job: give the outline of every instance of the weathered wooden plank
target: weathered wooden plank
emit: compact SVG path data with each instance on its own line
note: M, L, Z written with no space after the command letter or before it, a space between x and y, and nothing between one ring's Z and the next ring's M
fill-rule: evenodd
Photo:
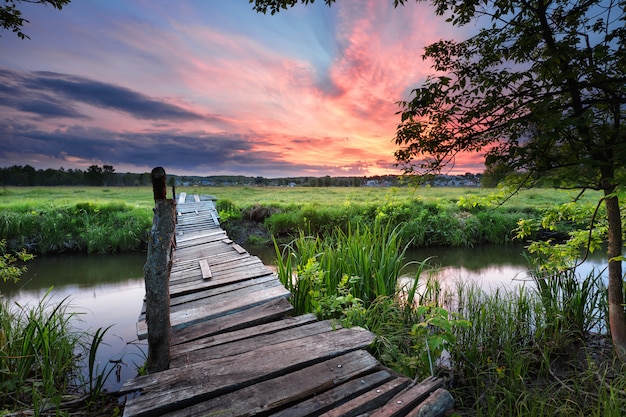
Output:
M138 377L123 384L120 394L143 389L142 395L127 400L124 416L141 416L160 415L164 412L205 401L216 396L252 385L262 381L277 377L352 351L364 348L373 342L374 335L363 329L355 327L316 335L265 347L249 352L168 370L153 374Z
M281 285L275 276L271 275L259 277L244 281L240 281L234 284L218 287L214 287L187 294L174 297L170 297L170 312L172 309L180 309L176 306L204 299L208 300L205 302L210 302L210 298L216 296L230 292L242 290L249 287L264 288L262 287L257 287L262 284L265 285L274 286ZM140 312L139 320L144 319L145 309L145 301Z
M446 415L448 411L454 407L454 400L451 394L446 390L442 388L439 388L432 393L414 409L407 414L407 417L442 417Z
M242 254L247 252L244 248L239 245L235 243L231 245L238 253Z
M199 338L233 331L248 327L267 323L286 316L293 313L294 308L286 299L281 297L244 310L239 311L229 315L215 318L210 321L198 323L182 329L175 329L172 333L172 345L188 342Z
M281 285L268 287L262 287L256 291L253 289L245 289L240 292L232 292L219 297L215 302L207 303L193 303L189 308L184 310L173 308L170 315L170 320L172 329L180 329L193 324L212 319L224 315L232 314L236 312L250 308L280 297L286 298L292 295ZM147 327L145 321L140 319L137 324L137 333L140 340L147 336ZM245 297L237 295L243 293Z
M192 257L189 258L185 256L175 258L172 268L173 273L171 274L176 276L184 272L186 268L193 267L195 261L201 258L206 259L210 266L213 267L222 263L235 262L239 260L247 259L251 257L249 254L238 254L237 252L233 251L217 254L209 254L203 251L200 256Z
M243 280L242 285L237 285L237 289L230 290L232 286L227 287L230 291L217 292L209 297L199 298L183 303L176 303L170 307L170 311L173 313L196 308L201 308L210 305L216 306L231 303L236 303L240 305L245 301L237 300L251 296L255 297L257 293L277 287L283 286L277 279L270 279L268 280L258 280L250 285L243 285L249 283ZM197 293L192 293L189 297L199 294Z
M268 274L272 272L257 257L249 256L246 258L240 258L232 260L228 262L217 263L212 266L207 258L196 259L195 262L186 263L187 269L177 269L170 278L171 285L178 285L191 282L198 282L202 277L202 271L199 261L205 261L212 272L212 276L226 276L227 274L241 270L256 268L264 271Z
M431 377L414 386L407 390L400 393L370 415L370 417L397 417L404 416L430 395L430 393L443 386L443 380Z
M240 281L230 285L208 288L191 293L170 298L170 306L174 306L212 297L232 291L237 291L249 287L270 282L274 282L278 286L279 280L273 275L265 275L267 276L258 277L243 281ZM207 302L211 302L208 299Z
M303 417L317 415L335 408L348 401L374 389L384 383L397 377L391 375L387 370L381 370L374 373L360 376L326 391L316 394L310 398L299 402L288 408L272 414L272 417Z
M201 259L200 261L199 259L199 264L201 271L202 278L203 280L207 280L212 278L212 273L208 263L206 259Z
M323 321L321 322L313 322L302 326L292 327L268 335L266 334L239 340L214 346L209 346L202 348L188 351L184 354L171 358L171 367L180 367L200 362L237 355L246 352L252 351L263 347L311 336L329 332L337 330L329 321Z
M195 202L200 202L200 199L199 195L195 194L193 196Z
M213 274L213 279L209 281L200 280L200 279L194 282L185 282L178 284L170 285L170 292L172 297L176 297L192 293L198 291L233 284L255 278L270 276L275 277L274 274L258 269L233 272L227 276L218 277L217 274Z
M262 335L273 334L280 331L313 323L317 321L315 315L311 314L307 314L294 317L289 317L269 323L212 336L202 337L190 342L172 346L171 352L173 357L187 353L196 350L222 345L253 337L258 337Z
M223 230L219 229L215 229L213 230L205 230L204 233L191 234L187 234L186 236L177 238L177 250L181 250L186 248L217 241L221 241L226 234Z
M287 297L291 295L282 285L269 287L263 286L256 291L252 288L247 288L243 290L229 293L218 296L210 303L190 303L189 309L181 310L174 309L170 314L172 327L178 328L222 315L228 314L254 306L278 297Z
M265 268L250 266L250 267L233 270L223 274L213 271L213 278L209 281L201 280L198 275L198 280L178 282L174 282L170 284L170 294L174 297L186 294L203 289L232 284L237 282L259 277L270 275L274 275L271 271Z
M364 386L370 387L391 377L388 372L382 371L361 377L355 381L352 379L372 370L377 366L377 362L371 355L364 351L356 351L310 366L298 371L253 385L165 415L171 417L217 415L227 417L241 417L267 413L279 409L296 401L302 400L347 381L353 382L350 386L356 390ZM318 401L318 409L323 406L323 401ZM327 401L337 400L324 396ZM287 414L287 416L294 416L298 414ZM319 399L322 397L313 397Z
M395 395L411 383L409 378L400 377L392 380L365 393L320 415L326 417L354 417L366 414L386 403Z
M185 203L186 197L186 192L182 192L179 194L178 203L180 205L181 205Z

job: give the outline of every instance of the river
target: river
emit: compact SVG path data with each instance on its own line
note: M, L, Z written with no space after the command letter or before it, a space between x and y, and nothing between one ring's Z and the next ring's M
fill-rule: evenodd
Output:
M21 305L37 305L51 288L50 301L57 302L69 296L71 303L70 311L80 314L76 325L79 329L93 332L97 329L113 325L108 331L98 353L98 363L100 368L116 366L112 363L120 361L118 368L119 374L112 373L106 386L110 390L117 390L124 381L135 376L139 367L145 362L146 342L136 340L136 324L144 295L143 267L146 257L145 252L110 255L75 255L41 256L28 263L28 270L17 284L0 282L0 294ZM523 247L512 245L508 246L487 246L472 248L434 248L414 250L407 253L408 259L420 261L431 257L430 264L439 266L437 274L444 283L450 283L456 280L475 281L484 288L509 287L521 284L528 280L527 261L522 255ZM257 247L245 247L253 254L259 256L264 263L272 267L275 257L273 248ZM585 270L603 267L605 261L602 254L596 254L585 265Z

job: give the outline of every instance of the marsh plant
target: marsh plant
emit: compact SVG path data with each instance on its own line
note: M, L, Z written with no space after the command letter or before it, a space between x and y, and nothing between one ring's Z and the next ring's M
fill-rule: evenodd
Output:
M299 237L281 250L276 242L277 260L277 270L281 281L292 293L291 302L299 314L311 312L324 319L335 319L344 326L363 326L378 336L372 348L385 365L411 376L424 376L433 374L445 350L450 348L456 341L454 328L470 326L469 322L448 311L434 301L441 296L438 283L432 280L422 281L420 277L426 266L425 262L420 264L414 278L406 280L403 274L409 264L405 260L407 245L403 245L400 236L401 230L390 226L389 222L377 221L370 227L349 227L347 232L337 228L332 235L324 238L307 236L303 231Z
M56 303L51 301L51 294L49 291L37 305L32 306L15 303L11 304L5 299L0 298L0 412L5 411L24 410L38 416L45 410L59 412L77 407L83 410L98 406L97 402L103 398L103 387L112 367L98 368L95 361L95 354L107 329L98 329L94 336L76 328L74 322L79 319L78 315L70 310L70 301L66 298ZM80 371L80 363L83 356L88 357L89 367L87 381Z
M384 365L417 379L433 374L445 377L456 401L457 413L469 416L624 416L626 407L626 374L614 357L610 341L606 334L606 290L600 274L594 271L582 277L574 270L555 271L547 278L544 270L534 269L535 282L486 291L472 282L459 282L445 289L429 272L428 260L422 262L414 276L404 277L404 248L397 236L402 232L379 221L370 229L359 228L333 232L331 237L310 236L304 233L280 250L276 243L277 269L282 282L293 294L292 301L299 313L313 312L322 318L332 318L344 326L358 325L367 328L378 336L370 349Z

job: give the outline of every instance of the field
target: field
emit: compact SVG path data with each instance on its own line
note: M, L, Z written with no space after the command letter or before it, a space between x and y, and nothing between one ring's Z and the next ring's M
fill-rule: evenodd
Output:
M525 190L511 197L503 193L496 195L495 190L471 188L351 187L181 187L175 191L215 196L223 227L233 239L243 244L270 244L273 237L284 243L297 235L300 230L313 234L328 234L336 228L344 229L359 224L370 224L383 219L394 226L402 225L401 239L415 247L442 246L471 246L479 244L505 244L512 241L520 219L535 220L540 217L540 211L570 201L575 197L574 193L545 189ZM144 248L151 223L153 202L152 187L11 187L0 189L0 236L11 250L26 249L34 253L84 252L101 253L138 250ZM589 194L584 197L589 202L597 201L597 195Z
M240 207L247 207L255 204L280 206L293 205L334 206L347 204L380 205L390 201L401 202L417 199L427 202L443 202L456 204L462 196L487 197L497 191L493 189L449 188L423 188L402 187L398 188L372 187L177 187L176 192L212 195L221 200L228 200ZM0 190L0 209L20 208L24 207L35 208L55 206L60 207L84 202L99 203L124 203L144 208L153 207L152 189L147 187L6 187ZM549 189L522 190L505 204L520 209L547 207L571 201L577 194L573 192ZM585 200L596 201L598 194L590 193Z
M188 187L176 191L217 196L221 222L232 239L238 230L264 229L268 236L243 234L247 244L254 235L270 244L269 235L288 245L280 245L277 268L284 285L293 293L292 301L300 313L313 312L319 317L368 328L378 336L371 350L387 366L417 379L433 374L447 377L460 416L526 415L531 416L622 416L626 405L626 375L614 359L607 335L592 333L597 327L606 328L606 289L598 275L579 277L571 272L556 274L551 281L537 275L536 287L511 292L504 290L489 294L467 283L445 292L438 283L417 272L412 288L400 288L398 281L403 249L407 243L424 246L468 246L485 243L505 244L511 241L520 218L538 222L548 210L574 200L576 194L546 189L526 190L507 200L501 207L493 197L494 190L459 188L352 188ZM143 244L152 220L152 191L149 187L108 188L86 187L32 187L0 189L0 239L41 253L71 251L104 252L135 250ZM571 206L559 217L571 229L587 227L585 222L576 223ZM600 195L590 193L573 206L594 208ZM445 351L450 360L440 360Z

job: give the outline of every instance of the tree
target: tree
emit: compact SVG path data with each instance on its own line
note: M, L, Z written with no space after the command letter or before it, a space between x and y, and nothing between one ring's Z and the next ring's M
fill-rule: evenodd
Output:
M438 74L427 79L423 86L414 90L412 101L402 102L401 120L395 140L400 147L395 156L406 172L437 172L454 161L460 152L485 152L487 165L504 167L523 174L518 186L530 187L549 178L556 187L602 190L608 225L609 321L615 349L621 359L626 362L626 318L623 302L623 280L621 262L623 245L619 193L624 183L626 156L626 134L623 123L626 113L626 28L626 4L596 0L491 0L486 3L455 0L434 0L439 15L449 11L453 25L460 25L486 18L490 24L473 37L461 42L442 40L426 48L425 57L431 59Z
M395 141L399 148L395 154L398 164L409 174L437 174L464 152L484 152L487 164L523 174L519 187L531 187L539 181L551 180L556 187L602 190L608 228L609 322L615 350L622 361L626 361L626 318L623 302L623 280L621 263L623 244L619 197L625 183L626 147L626 30L626 2L611 0L432 0L438 14L447 16L451 25L460 26L470 23L482 26L477 34L464 41L443 40L426 47L424 57L431 60L436 74L428 78L422 86L413 91L411 100L401 102L401 121L397 127ZM276 12L298 1L256 0L254 10ZM397 0L393 5L404 4L404 0ZM324 0L329 6L334 0Z
M249 3L254 3L253 9L254 11L266 14L269 11L273 15L276 13L294 6L299 3L306 5L313 4L316 0L249 0ZM407 0L393 0L394 7L397 7L399 5L404 5ZM323 0L327 6L331 6L337 0Z
M104 175L103 168L96 165L91 165L84 174L86 181L88 185L97 186L102 186L104 183Z
M0 24L3 30L10 30L18 35L18 37L22 39L29 38L22 30L23 24L31 22L23 17L21 11L17 8L17 4L24 3L28 3L48 5L52 6L54 9L61 10L63 6L68 4L71 0L5 0L4 5L0 7Z

